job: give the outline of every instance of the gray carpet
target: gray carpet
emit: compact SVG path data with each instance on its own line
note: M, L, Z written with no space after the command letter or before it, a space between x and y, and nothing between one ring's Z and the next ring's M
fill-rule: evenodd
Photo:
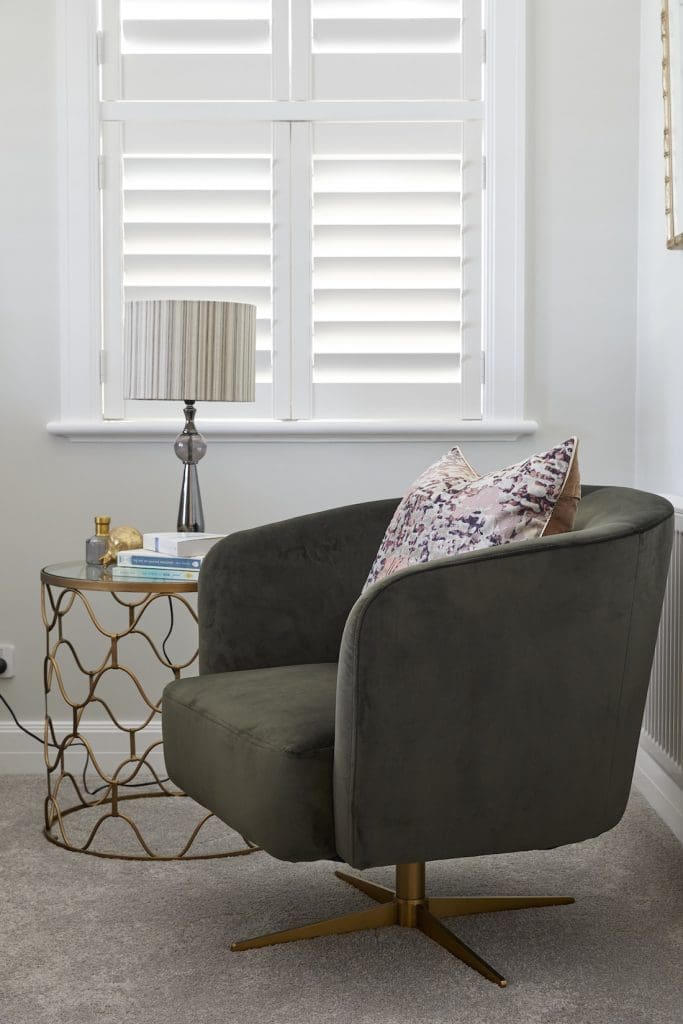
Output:
M458 919L456 932L510 979L505 991L491 985L414 931L394 929L328 938L239 954L228 952L228 941L369 906L365 897L335 879L329 863L296 866L276 862L263 853L232 860L155 864L101 860L58 850L40 837L42 779L3 776L0 780L0 1018L2 1024L213 1024L502 1024L680 1024L683 1020L683 849L640 796L634 794L625 819L614 831L596 840L556 851L438 863L427 876L433 894L574 894L575 906ZM165 839L170 815L191 815L190 801L145 801L157 839ZM368 871L367 876L391 885L390 870Z

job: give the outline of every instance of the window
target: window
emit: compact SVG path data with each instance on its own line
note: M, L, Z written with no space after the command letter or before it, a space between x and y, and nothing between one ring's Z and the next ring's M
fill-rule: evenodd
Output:
M243 300L257 305L257 396L255 404L203 404L201 419L228 433L334 434L521 433L534 427L522 421L523 177L523 0L101 0L99 15L87 0L62 0L64 100L70 116L64 156L66 207L63 409L56 433L160 433L177 423L177 409L167 403L125 402L122 385L122 312L125 298L192 297Z

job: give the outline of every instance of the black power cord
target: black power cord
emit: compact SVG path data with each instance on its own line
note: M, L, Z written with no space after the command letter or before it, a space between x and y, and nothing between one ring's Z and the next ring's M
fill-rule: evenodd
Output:
M3 695L0 693L0 701L4 704L15 723L19 729L33 739L38 741L42 746L44 742L43 738L34 733L21 724L12 708ZM0 659L0 675L4 670L1 663L4 659ZM58 747L55 743L48 741L48 745L52 747Z
M25 727L18 719L14 711L4 696L0 693L0 701L4 704L17 727L28 736L43 745L45 740ZM86 758L82 776L83 788L88 795L94 796L111 784L105 783L90 791L87 784L86 775L90 762L90 754L85 745L81 744L86 750ZM169 594L168 599L170 618L170 623L168 631L162 642L162 652L169 665L171 664L169 655L166 650L166 645L173 631L174 625L174 612L172 599ZM157 784L157 779L151 782L123 783L127 788L139 788L151 786ZM5 659L0 658L0 676L7 670L7 663ZM48 746L59 750L59 745L48 740ZM172 781L167 777L158 780L159 785Z
M0 701L4 704L17 727L24 733L42 745L44 745L44 739L24 726L19 720L11 706L3 695L0 693ZM97 787L93 791L89 789L86 779L87 770L90 763L90 754L86 747L86 759L82 775L83 788L88 795L93 796L105 789L111 784L105 783ZM157 784L156 780L150 782L126 783L122 784L127 788L135 788L148 787ZM54 749L59 749L59 745L48 739L47 745ZM167 776L157 781L161 784L171 781ZM4 659L0 659L0 675L4 670L1 663Z
M170 658L166 650L166 644L172 634L174 627L174 611L172 598L169 594L166 600L168 600L170 619L170 623L168 631L162 642L162 652L169 666L171 665Z

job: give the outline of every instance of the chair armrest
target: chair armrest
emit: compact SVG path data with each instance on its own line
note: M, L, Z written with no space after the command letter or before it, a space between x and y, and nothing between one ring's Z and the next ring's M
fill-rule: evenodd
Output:
M486 550L410 568L371 587L353 607L342 639L337 695L334 777L336 845L340 855L355 868L550 847L595 836L618 822L628 797L666 576L671 538L671 515L663 505L662 522L642 531L626 523L615 532L600 525L574 533Z
M214 546L204 560L199 581L199 669L202 674L280 665L337 661L345 621L360 592L399 499L389 499L329 510L229 535Z

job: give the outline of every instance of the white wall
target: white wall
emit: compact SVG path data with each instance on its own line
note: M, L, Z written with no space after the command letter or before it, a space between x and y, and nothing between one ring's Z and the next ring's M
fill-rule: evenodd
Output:
M639 1L631 0L534 0L529 4L528 287L528 416L540 422L539 434L516 443L466 443L468 458L484 470L506 464L576 433L581 435L583 480L629 484L633 478ZM179 465L167 445L76 444L46 435L44 423L58 416L57 337L58 322L56 145L59 126L55 104L54 10L51 0L4 0L0 10L0 123L3 127L0 166L0 372L3 434L0 549L0 641L17 644L17 677L0 685L22 718L35 721L42 713L43 636L40 618L38 572L45 563L79 558L95 512L110 513L115 523L131 522L143 528L173 528L179 484ZM398 494L446 445L425 442L393 444L213 444L201 470L207 526L229 530L347 502Z
M633 438L634 342L636 263L639 0L536 0L529 5L531 28L529 95L530 127L528 176L529 252L527 265L529 353L529 413L540 422L544 437L566 433L566 425L573 423L582 440L581 462L584 481L631 483L633 468Z
M639 224L638 243L638 363L636 478L640 487L666 493L683 495L683 296L683 251L666 250L666 236L664 186L662 77L661 73L660 0L643 0L642 9Z
M677 496L683 495L683 453L680 446L683 433L683 251L667 251L664 186L662 75L662 47L660 35L660 0L642 0L641 51L639 225L638 238L637 383L636 406L636 484L642 488ZM670 828L683 842L683 791L679 779L670 775L647 750L640 748L636 769L636 783Z

